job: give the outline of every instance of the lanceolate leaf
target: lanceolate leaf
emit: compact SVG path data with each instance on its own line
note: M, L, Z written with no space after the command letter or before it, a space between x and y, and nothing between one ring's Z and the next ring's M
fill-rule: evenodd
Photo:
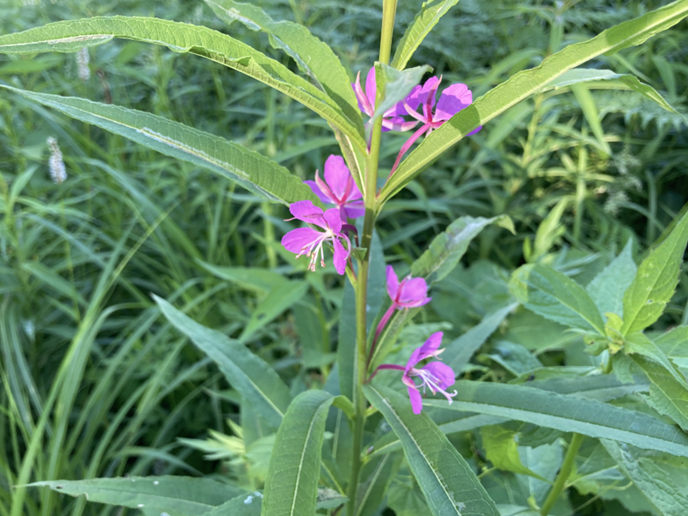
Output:
M198 348L216 362L231 384L271 426L278 427L290 402L289 389L269 365L238 341L231 339L222 333L199 324L164 300L155 296L155 300L168 321L191 340Z
M642 82L635 76L628 74L618 74L610 70L591 69L579 68L580 69L569 70L547 85L544 90L555 89L585 83L591 88L597 87L615 89L626 89L635 91L655 102L668 111L679 114L654 88Z
M538 91L565 72L582 64L602 54L609 54L630 46L639 45L657 33L667 29L679 22L688 15L688 0L680 0L650 12L638 18L622 23L603 32L591 40L570 45L559 52L547 58L538 67L518 73L477 100L470 106L460 112L422 142L399 167L391 179L382 190L380 200L384 202L404 187L411 179L448 149L477 127L486 123L516 104Z
M234 498L217 507L206 513L204 516L260 516L261 512L263 495L258 491L254 491ZM159 516L157 513L155 516Z
M407 27L403 37L397 45L394 57L391 66L399 70L403 70L414 53L431 30L438 22L451 8L457 4L459 0L427 0L423 4L420 10L411 24Z
M626 290L633 280L637 272L637 268L632 257L632 242L630 239L623 251L602 271L589 283L586 289L602 314L610 312L623 317L623 297Z
M97 126L167 155L204 167L229 179L269 201L287 204L301 200L308 199L319 205L319 201L307 185L303 184L300 179L273 161L238 144L153 114L78 98L29 92L0 84L0 86L20 94L32 100L62 112L71 117Z
M667 424L649 415L588 399L564 395L524 386L482 382L458 381L451 387L458 391L449 407L445 400L425 400L424 405L452 410L495 415L567 432L575 432L592 437L612 439L628 443L642 448L658 450L680 456L688 457L688 437L678 427Z
M621 330L625 336L645 329L657 320L664 311L666 305L674 294L688 237L688 209L684 209L681 216L677 218L676 224L666 230L664 235L660 239L661 243L650 252L640 265L636 277L624 294L624 323Z
M364 389L366 396L373 406L380 411L401 441L409 465L426 497L429 508L434 516L457 516L472 514L484 516L499 516L499 511L466 461L431 419L425 414L415 415L412 410L408 398L392 390L366 385Z
M362 124L353 122L327 94L301 77L293 73L283 65L239 41L217 31L204 27L153 18L152 17L96 17L87 19L59 22L21 32L0 37L0 53L74 52L83 47L100 45L114 38L121 38L161 45L179 53L192 53L209 59L241 72L278 90L310 108L345 133L364 152L366 147L362 132Z
M46 486L58 492L72 496L85 496L89 501L125 507L155 509L158 513L165 512L171 516L188 516L204 514L233 498L242 494L242 490L214 480L179 476L105 478L75 481L59 480L33 483L32 486Z
M324 391L312 390L298 395L290 405L277 434L266 480L262 516L314 516L316 508L321 454L327 412L334 399L332 395Z
M251 4L235 2L231 0L205 0L219 18L229 24L237 20L253 30L260 30L267 33L273 46L284 50L313 81L334 100L350 120L356 125L360 125L359 130L363 131L362 120L350 79L339 59L329 46L311 34L307 28L299 24L287 21L274 22L260 7Z
M542 316L573 328L597 332L601 335L605 335L604 323L597 307L586 291L580 285L561 273L547 266L530 264L521 267L514 272L510 284L510 288L515 297L529 309Z
M671 373L657 363L642 356L632 355L633 360L643 369L652 383L650 390L649 396L645 398L649 405L659 412L669 417L678 424L686 431L688 431L688 390L679 382L675 379Z

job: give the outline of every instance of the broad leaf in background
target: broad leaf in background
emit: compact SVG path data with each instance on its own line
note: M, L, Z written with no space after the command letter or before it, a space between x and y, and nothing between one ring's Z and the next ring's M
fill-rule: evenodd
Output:
M323 206L307 185L303 184L299 178L273 161L238 144L165 118L144 112L77 98L30 92L0 84L1 88L6 88L34 101L55 109L71 117L102 128L169 156L186 161L210 170L233 181L264 199L285 204L307 199L317 205Z
M161 45L180 53L192 53L209 59L245 74L291 97L314 111L343 132L364 152L366 148L362 133L362 123L355 124L342 112L340 107L325 93L275 60L269 58L262 53L239 41L217 31L205 27L153 18L116 16L112 17L99 17L54 23L18 33L0 36L0 53L76 52L81 48L103 44L114 38L121 38Z
M688 502L688 492L685 488L688 484L688 471L685 458L679 458L664 454L642 450L603 438L602 444L624 472L653 504L666 516L684 516Z
M424 406L467 412L473 412L504 417L566 432L574 432L592 437L619 440L642 448L657 450L688 458L688 436L675 426L663 422L649 415L596 401L573 396L568 396L524 386L483 382L458 381L451 387L458 392L451 405L447 406L446 400L424 399Z
M238 339L243 342L247 340L258 330L273 320L300 300L305 295L309 288L309 283L302 280L287 280L276 285L256 307L252 314L249 322Z
M235 497L242 495L243 491L230 485L209 479L178 476L107 478L75 481L60 480L35 483L31 486L46 486L58 492L72 496L85 496L89 501L132 508L142 508L155 509L158 513L166 512L171 516L189 516L205 514Z
M609 312L614 313L623 318L623 300L624 294L636 275L637 269L632 257L632 249L633 245L630 239L622 252L602 271L587 285L586 290L597 306L600 313L605 314Z
M669 373L665 368L653 361L641 356L633 355L632 358L642 369L651 381L649 397L644 397L648 404L660 413L669 417L677 423L683 430L688 431L688 390Z
M327 93L339 106L352 124L360 126L358 130L363 131L362 121L353 89L351 88L349 76L336 55L329 46L313 35L302 25L287 21L276 22L257 5L235 2L231 0L205 0L217 16L228 24L239 21L252 30L260 30L268 34L273 47L284 50L296 62L300 69L310 77L318 87Z
M401 441L408 463L425 495L430 510L434 516L460 516L464 514L478 514L482 516L499 516L499 512L467 462L426 414L414 414L406 397L394 391L365 384L364 389L367 398L376 409L380 411Z
M605 336L605 326L599 311L597 307L586 291L580 285L563 274L547 266L528 264L514 271L510 284L511 293L527 308L541 316L576 329L595 332Z
M261 516L262 501L263 495L258 490L253 492L241 495L230 500L206 513L205 516ZM151 514L151 516L162 516L159 514Z
M582 64L602 54L611 54L630 46L639 45L654 35L675 25L688 15L688 0L679 0L634 19L617 25L604 31L594 38L584 42L573 44L546 58L538 67L518 73L505 82L494 88L461 111L424 140L401 164L392 177L383 188L380 197L380 202L384 202L401 190L411 179L448 149L457 143L477 127L485 124L514 105L540 90L565 72Z
M636 277L626 291L623 302L624 308L624 323L621 330L624 335L629 335L645 329L659 318L673 295L677 284L681 265L688 238L688 207L686 207L673 225L667 228L659 240L659 244L651 251L639 266Z
M438 22L451 8L457 4L459 0L428 0L422 3L421 9L415 17L413 22L407 27L404 35L397 45L394 57L392 61L391 66L399 70L403 70L414 53L428 34Z
M164 300L153 296L168 321L191 340L197 347L215 361L230 383L246 400L251 402L254 409L273 427L279 427L283 416L291 400L289 389L270 366L241 343L228 337L222 333L199 324Z
M268 475L265 486L262 516L311 516L315 514L318 492L321 452L323 442L325 423L328 411L334 399L332 395L324 391L312 390L302 393L293 400L279 428L270 462Z
M688 369L688 326L684 325L676 327L669 331L661 335L654 338L655 343L679 368Z
M275 287L288 281L283 275L265 268L253 267L226 267L216 266L197 259L198 264L216 277L229 281L244 289L260 294L265 294Z
M668 111L679 114L653 87L641 82L635 75L625 74L618 74L610 70L578 68L565 72L556 79L545 86L544 91L580 84L587 84L588 87L593 88L599 87L606 89L625 89L632 90L655 102Z

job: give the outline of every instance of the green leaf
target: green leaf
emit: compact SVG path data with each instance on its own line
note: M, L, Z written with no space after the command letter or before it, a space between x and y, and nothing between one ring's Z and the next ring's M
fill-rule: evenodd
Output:
M565 72L582 64L602 54L609 54L630 46L638 45L654 35L675 25L688 15L688 0L679 0L643 15L638 18L622 23L604 31L594 38L583 42L570 45L559 52L548 57L536 68L519 72L478 99L469 107L461 111L424 140L401 164L392 177L383 188L379 200L384 202L397 193L422 170L433 162L444 152L457 143L477 127L485 124L508 109L541 89Z
M337 104L350 121L363 131L362 119L355 95L350 83L350 79L339 59L329 46L311 34L307 28L299 24L287 21L276 22L257 5L235 2L231 0L205 0L217 16L228 24L239 21L252 30L259 30L268 34L273 47L283 50L296 62L300 69L310 77L319 88L327 93Z
M658 346L646 336L641 333L636 333L627 337L624 344L625 354L632 355L637 355L649 358L665 369L684 389L688 390L688 383L683 375Z
M354 516L371 516L376 513L383 501L392 478L400 463L401 455L389 453L379 457L373 458L362 467L360 478L365 480L362 481L357 492L357 500L354 511Z
M318 390L310 390L302 393L293 400L279 428L270 462L269 470L265 486L262 516L310 516L315 514L317 501L321 454L327 413L334 398L331 394Z
M411 274L415 277L423 277L430 283L441 280L454 269L467 250L472 240L488 225L495 224L513 231L513 224L509 216L500 216L487 219L482 217L467 217L461 217L450 224L443 233L434 238L428 248L413 264L411 268Z
M75 481L58 480L33 483L31 486L46 486L58 492L72 496L85 496L88 501L133 508L147 508L162 512L166 512L171 516L187 516L206 514L214 508L242 494L243 490L209 479L178 476L105 478Z
M488 414L530 423L567 432L574 432L597 438L615 439L641 448L658 450L688 458L688 436L675 426L667 424L649 415L588 399L572 396L568 396L524 386L482 382L458 381L451 387L459 392L448 407L446 400L425 400L424 405L451 410Z
M660 413L669 417L677 423L683 430L688 431L688 391L681 383L677 381L669 371L664 367L654 361L641 356L633 355L632 357L636 364L638 364L651 381L649 397L644 397L648 404Z
M262 504L262 493L257 491L242 495L234 498L204 514L204 516L260 516ZM158 513L154 516L160 516Z
M652 503L659 509L664 516L684 516L688 505L688 492L685 488L688 484L688 470L685 459L659 453L646 451L612 441L604 439L602 443L608 452L623 471Z
M586 84L578 83L570 86L582 110L584 116L588 124L599 144L599 149L609 157L612 153L609 145L605 139L605 133L602 127L601 121L595 101Z
M654 338L655 344L679 367L688 369L688 326L685 325L676 327L665 333Z
M527 308L541 316L573 328L596 332L605 336L605 328L604 323L597 307L586 291L580 285L563 274L547 266L528 264L514 271L510 284L511 293Z
M524 253L527 262L535 262L540 258L547 254L549 251L566 231L566 227L560 223L561 218L568 204L568 199L564 198L557 203L550 211L548 215L541 222L536 232L533 251ZM531 242L527 239L525 242Z
M598 307L600 313L604 314L609 313L614 313L623 318L623 298L624 294L636 275L637 269L632 257L632 242L630 239L623 251L602 271L590 282L586 288L588 293Z
M288 281L283 275L264 268L252 267L226 267L216 266L197 259L198 264L216 277L229 281L244 289L261 294L267 293L276 286Z
M391 66L399 70L403 70L414 53L431 30L438 22L451 8L457 4L459 0L427 0L422 5L421 9L415 17L413 22L407 27L404 35L397 45L394 57Z
M496 330L506 317L510 313L516 308L517 304L511 304L492 313L485 316L479 324L473 327L456 339L445 346L445 350L442 356L446 363L451 366L454 371L458 373L462 371L468 364L471 357L487 340Z
M482 486L467 462L426 414L415 415L407 398L391 390L364 384L365 395L374 407L380 411L401 441L409 465L424 494L431 512L435 516L460 516L464 514L478 514L482 516L499 516L499 511Z
M480 433L482 438L483 446L486 451L486 457L498 469L524 475L532 476L541 480L545 480L539 475L523 465L519 455L518 444L516 438L518 432L498 425L482 427Z
M59 22L17 33L0 36L0 53L75 52L81 48L103 44L114 38L121 38L166 46L174 52L195 54L219 63L245 74L278 90L311 109L346 134L363 153L366 149L361 123L354 123L328 95L277 61L269 58L251 47L229 36L205 27L152 18L111 16Z
M252 402L252 408L274 427L278 427L291 400L289 389L271 367L242 344L215 330L202 326L161 298L153 296L167 320L194 343L202 351L215 361L232 386L248 401Z
M581 84L586 84L591 88L599 87L604 88L633 90L639 93L658 104L663 108L673 113L679 114L653 87L641 82L635 75L625 74L618 74L610 70L578 68L566 72L544 87L544 91L554 89Z
M624 308L624 323L621 330L624 335L629 335L647 328L659 318L663 312L666 305L673 295L677 284L681 265L688 238L688 209L684 209L681 214L659 239L661 243L654 248L642 262L639 267L636 277L626 291L623 302Z
M296 303L305 295L309 288L309 284L305 281L287 280L276 285L260 303L255 308L247 325L238 340L245 341L248 339L258 330L273 320Z
M399 71L392 67L379 62L375 64L376 74L376 78L380 78L378 84L378 88L382 87L384 91L382 101L377 103L372 119L374 120L396 105L399 102L405 99L414 87L419 84L424 74L432 69L428 66L423 66L417 67L403 71Z
M13 91L41 104L51 107L71 117L97 126L164 154L208 169L236 183L266 200L288 205L299 200L309 199L318 205L322 205L307 185L287 170L271 160L238 144L153 114L78 98L30 92L0 84L0 87Z

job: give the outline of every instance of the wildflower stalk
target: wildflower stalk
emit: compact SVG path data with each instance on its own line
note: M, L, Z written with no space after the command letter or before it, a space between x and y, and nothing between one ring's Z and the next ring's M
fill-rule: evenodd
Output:
M563 463L555 481L540 511L541 516L547 516L564 489L567 481L573 469L578 451L583 440L584 436L580 434L574 433Z
M365 213L361 243L361 247L368 249L363 259L359 261L356 285L356 316L357 376L355 384L354 403L355 412L353 424L353 455L350 478L347 495L349 500L347 504L347 512L349 516L354 516L356 504L361 462L361 453L366 414L365 401L362 386L366 379L366 349L367 343L366 320L368 274L371 242L377 212L376 199L378 166L382 125L382 117L374 121L372 128L369 153L366 163L364 194ZM397 0L384 0L379 61L385 64L389 64Z

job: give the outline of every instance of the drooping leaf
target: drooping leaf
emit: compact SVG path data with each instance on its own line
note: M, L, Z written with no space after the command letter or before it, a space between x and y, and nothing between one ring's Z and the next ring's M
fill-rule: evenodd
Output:
M351 122L363 130L361 118L354 92L351 86L349 76L336 55L328 45L310 33L308 29L302 25L287 21L276 22L257 5L235 2L231 0L205 0L217 16L228 24L239 21L252 30L260 30L268 34L272 45L276 48L281 49L294 59L300 69L310 77L318 87L327 93L330 98L334 100Z
M519 72L475 101L472 105L458 113L422 142L402 163L380 193L380 201L384 202L398 192L417 174L477 127L485 124L511 107L535 93L565 72L578 66L602 54L610 54L630 46L639 45L654 35L675 25L688 15L688 0L679 0L647 13L635 19L617 25L604 31L594 38L586 41L570 45L559 52L548 57L536 68Z
M368 385L364 385L364 393L373 406L380 411L401 441L409 465L425 496L431 512L434 516L460 516L464 514L479 514L483 516L499 516L499 511L482 486L467 462L426 414L415 415L407 398L392 390Z
M605 133L601 121L596 103L586 84L580 83L569 86L580 106L588 126L597 140L599 149L603 155L610 156L612 152L608 142L605 139Z
M441 280L454 269L467 250L470 243L487 225L496 224L513 231L513 224L510 218L506 216L500 216L487 219L480 217L461 217L450 224L445 231L433 239L428 248L413 264L411 268L411 274L415 277L423 277L430 283Z
M288 388L274 370L264 361L239 342L228 337L222 333L199 324L161 298L153 296L168 321L191 340L197 347L215 361L230 383L246 400L251 402L254 409L273 427L278 427L291 400Z
M383 63L376 63L376 76L378 78L378 88L380 88L379 84L382 84L383 92L383 98L381 102L376 105L372 118L374 120L381 116L388 110L393 107L399 102L405 99L414 87L419 84L424 74L432 69L428 66L422 66L402 71L400 71Z
M596 332L605 336L605 328L604 323L597 307L586 291L580 285L563 274L547 266L536 264L528 264L514 271L510 284L511 291L518 300L527 308L541 316L573 328Z
M286 204L306 199L322 206L308 186L303 184L300 179L273 161L238 144L153 114L111 105L93 102L85 99L30 92L5 85L0 86L59 111L71 117L102 128L169 156L186 161L210 170L238 184L266 200Z
M601 314L605 314L609 312L614 313L623 318L623 298L624 294L636 275L637 269L632 257L632 242L630 239L623 251L602 271L587 285L586 290L597 306Z
M438 22L451 8L457 4L459 0L427 0L422 5L421 9L415 17L413 22L407 27L404 35L397 45L394 57L391 66L399 70L403 70L414 53L431 30Z
M688 437L679 428L665 423L649 415L588 399L564 395L524 386L482 382L458 381L451 387L458 391L449 407L445 400L425 400L424 405L446 409L494 415L526 422L567 432L576 432L590 437L614 439L643 448L661 451L688 458Z
M327 413L334 399L332 395L324 391L312 390L300 394L291 403L278 431L271 459L265 487L262 516L315 516L318 491L318 485L322 444Z
M668 111L679 114L654 88L642 82L636 77L630 74L618 74L610 70L578 68L565 72L556 79L545 86L544 90L555 89L564 87L568 87L579 84L585 84L592 88L599 87L603 88L624 89L635 91L655 102Z
M85 496L89 501L132 508L146 508L167 513L171 516L188 516L205 514L235 497L242 495L243 490L209 479L178 476L103 478L87 480L72 481L62 480L32 483L31 486L46 486L58 492L72 496Z
M543 480L539 475L535 473L530 469L523 465L519 455L518 444L516 440L517 432L499 425L483 426L480 432L487 459L492 462L494 466L501 470L508 471L518 474L526 475Z
M623 299L624 311L624 323L621 330L624 335L629 335L645 329L657 320L664 311L666 305L673 295L676 287L684 252L688 241L688 209L684 209L673 225L668 228L659 239L661 243L651 251L639 266L636 277L626 291Z
M229 36L205 27L153 18L116 16L112 17L98 17L54 23L17 33L0 36L0 53L75 52L81 48L103 44L114 38L121 38L166 46L173 51L181 53L192 53L214 61L245 74L274 88L310 108L344 133L364 152L366 147L362 132L362 124L352 122L329 96L306 80L290 71L287 67L245 44Z
M603 439L602 444L623 471L662 514L666 516L683 516L688 505L688 493L685 488L688 483L688 468L686 468L686 459L660 453L643 450L607 439Z

